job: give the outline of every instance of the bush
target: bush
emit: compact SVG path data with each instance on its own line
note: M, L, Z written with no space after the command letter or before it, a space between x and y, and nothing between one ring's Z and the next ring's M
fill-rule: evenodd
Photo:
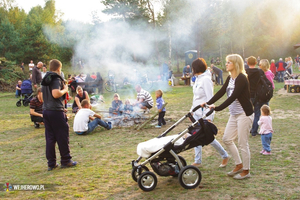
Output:
M8 61L5 58L1 57L0 60L0 85L1 91L12 91L14 90L18 80L23 80L28 78L20 69L14 62Z

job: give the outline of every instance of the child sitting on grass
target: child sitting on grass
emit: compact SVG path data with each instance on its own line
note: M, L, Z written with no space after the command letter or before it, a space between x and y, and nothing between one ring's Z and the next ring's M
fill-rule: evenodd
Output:
M271 144L273 130L272 125L272 117L270 116L271 112L270 107L267 105L263 105L261 108L261 114L260 118L258 122L258 125L261 125L259 134L261 134L261 138L263 149L260 153L264 155L270 155L271 153L270 142Z
M81 135L85 135L90 133L91 132L99 125L109 130L113 127L112 126L111 122L107 122L107 123L102 120L101 121L101 116L97 114L93 111L88 108L90 108L90 104L88 100L84 99L81 103L81 107L82 107L77 113L75 116L73 125L73 129L76 134Z
M115 93L114 96L114 100L112 102L112 106L109 110L110 114L115 114L120 115L122 114L122 110L123 104L121 100L120 101L120 97L119 94Z
M123 113L130 114L133 112L133 106L131 104L129 99L126 99L125 104L123 108Z
M158 121L158 125L154 127L159 128L161 128L162 125L166 125L165 119L164 118L166 110L166 108L161 109L165 103L162 97L163 93L162 90L158 90L155 92L156 98L156 103L159 114Z

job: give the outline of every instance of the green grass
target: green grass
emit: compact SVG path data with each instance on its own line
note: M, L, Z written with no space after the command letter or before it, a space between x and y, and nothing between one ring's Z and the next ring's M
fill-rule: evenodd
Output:
M15 107L16 100L13 93L0 93L0 100L3 104L0 108L0 124L2 128L0 132L0 161L1 167L0 182L3 186L6 182L14 184L55 184L55 191L0 191L0 198L9 199L152 199L294 199L300 199L300 187L299 162L300 142L299 107L300 95L275 94L270 103L273 113L273 124L275 131L272 142L272 155L267 157L259 154L261 143L259 136L249 138L251 153L251 178L247 180L237 181L226 176L226 172L230 171L235 165L231 158L229 165L224 169L217 168L222 160L217 152L210 146L204 146L203 151L203 168L200 169L202 174L201 188L189 190L183 189L176 178L168 177L158 177L158 183L156 189L151 192L143 192L131 178L131 161L137 158L136 150L137 144L157 136L162 133L165 128L158 130L150 126L138 132L132 128L118 128L108 131L98 127L92 134L85 136L77 136L72 129L72 120L70 120L70 148L73 159L79 163L77 167L66 169L56 169L50 172L47 171L47 162L45 156L45 148L44 127L35 130L29 116L29 107ZM164 94L164 100L168 102L166 118L172 118L172 122L168 122L167 126L171 125L189 111L192 101L192 88L179 86L171 89ZM229 114L227 109L217 113L214 122L220 130L216 138L222 143L222 137ZM193 162L194 150L190 150L179 154L185 158L188 164ZM186 120L173 130L173 134L177 133L187 128L190 124L189 120ZM105 93L105 108L109 108L113 93ZM128 90L120 91L121 98L135 98ZM276 91L284 85L276 83ZM61 158L57 148L57 159ZM215 86L216 92L221 86Z

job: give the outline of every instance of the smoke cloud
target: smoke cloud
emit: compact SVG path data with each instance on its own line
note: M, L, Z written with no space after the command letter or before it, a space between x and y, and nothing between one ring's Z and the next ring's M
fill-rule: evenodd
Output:
M272 53L270 50L273 44L263 44L263 39L255 36L256 32L261 30L253 30L252 26L257 27L259 22L261 29L270 30L264 37L272 37L274 42L281 41L287 46L291 45L288 38L293 34L292 27L297 25L295 17L300 9L300 5L298 0L292 0L285 2L277 0L247 0L243 1L237 0L190 0L186 1L174 1L178 8L167 14L167 21L162 28L152 29L147 25L142 22L136 22L134 26L122 21L113 20L93 25L70 21L65 22L64 27L63 35L57 34L58 28L45 27L45 32L50 41L67 47L71 44L74 48L74 66L81 59L85 65L83 73L94 72L100 72L104 78L109 70L114 71L119 81L127 77L132 77L135 69L142 73L146 73L152 80L157 80L157 77L160 73L160 65L167 60L169 47L169 36L171 36L172 47L179 50L178 54L183 60L185 51L195 49L200 49L202 57L209 56L213 53L216 57L221 49L224 55L231 53L242 53L242 47L246 49L245 56L256 55L256 51L250 51L253 41L261 44L261 48L256 50L266 54L264 55L259 55L263 58L276 53L276 49L272 48ZM160 61L154 59L156 52L156 42L163 51L159 52L161 59ZM229 26L233 28L234 32L226 32ZM273 20L275 24L270 24L270 13ZM159 85L159 89L168 89L163 86ZM219 44L227 44L219 49ZM284 48L278 48L278 51L284 51ZM287 45L282 41L286 40ZM235 15L231 15L234 10ZM241 32L241 34L236 34L236 32Z

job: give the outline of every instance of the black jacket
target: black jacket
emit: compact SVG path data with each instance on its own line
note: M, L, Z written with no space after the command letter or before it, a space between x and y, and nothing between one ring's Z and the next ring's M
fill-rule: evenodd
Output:
M261 76L265 75L263 71L261 69L257 68L249 68L246 70L246 74L247 73L250 86L250 94L251 98L254 98L255 97L255 93L257 88L257 85L259 81Z
M221 105L215 107L215 111L220 111L224 109L230 105L231 103L237 99L240 103L246 115L249 116L254 113L253 112L253 106L250 100L249 82L248 81L247 77L243 74L241 73L236 77L235 82L235 87L231 96L226 99ZM231 76L228 76L225 83L222 87L206 104L210 105L214 103L222 97L226 92Z

